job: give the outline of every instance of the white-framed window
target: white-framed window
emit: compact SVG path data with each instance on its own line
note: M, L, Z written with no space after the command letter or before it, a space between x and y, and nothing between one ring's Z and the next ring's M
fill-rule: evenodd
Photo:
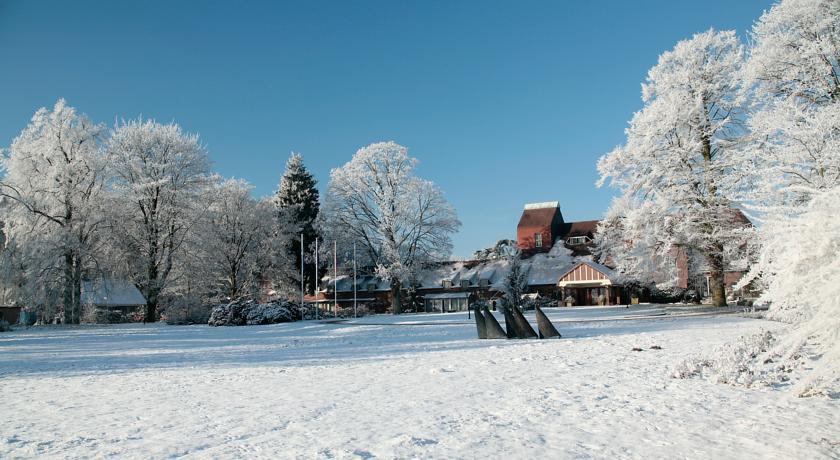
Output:
M535 236L535 247L540 248L543 246L542 234L540 233L536 233Z
M465 289L469 287L469 280L461 280L460 283L461 288L463 288Z
M452 287L452 281L448 279L447 280L443 280L442 283L443 288L448 289Z
M589 237L587 236L576 236L572 237L567 238L567 244L572 245L578 245L585 244L589 241Z

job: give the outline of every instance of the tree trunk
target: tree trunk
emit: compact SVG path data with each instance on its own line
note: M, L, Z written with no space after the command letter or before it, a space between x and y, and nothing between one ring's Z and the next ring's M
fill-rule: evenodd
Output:
M150 263L148 267L148 283L146 291L147 301L146 305L145 318L145 322L156 322L157 318L158 296L160 292L160 289L158 285L158 268L156 264Z
M398 315L402 313L401 297L401 286L399 281L391 280L391 285L393 301L392 305L394 314Z
M73 291L73 324L80 324L81 320L81 280L82 276L81 263L80 261L81 257L77 254L75 257L72 283Z
M152 293L150 290L146 304L145 317L145 322L153 322L157 321L158 294L156 292Z
M707 256L707 260L709 267L709 281L712 298L712 305L720 307L727 306L724 279L724 264L719 252L718 254L711 254ZM722 248L720 250L722 253Z
M73 324L73 253L67 250L64 255L64 277L63 282L64 286L63 297L63 324Z

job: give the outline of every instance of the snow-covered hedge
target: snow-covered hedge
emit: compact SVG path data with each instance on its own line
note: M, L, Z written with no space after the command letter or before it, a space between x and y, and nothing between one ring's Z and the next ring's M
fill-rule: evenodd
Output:
M287 301L275 301L263 304L248 300L239 300L219 305L213 308L208 321L209 326L231 326L254 325L271 324L298 321L302 318L302 310L299 304Z

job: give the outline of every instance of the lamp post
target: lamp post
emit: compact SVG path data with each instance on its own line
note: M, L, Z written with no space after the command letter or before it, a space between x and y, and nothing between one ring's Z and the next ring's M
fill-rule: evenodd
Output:
M303 309L305 305L305 298L304 275L304 259L305 255L304 250L304 234L301 232L300 241L301 249L300 247L301 269L301 309Z

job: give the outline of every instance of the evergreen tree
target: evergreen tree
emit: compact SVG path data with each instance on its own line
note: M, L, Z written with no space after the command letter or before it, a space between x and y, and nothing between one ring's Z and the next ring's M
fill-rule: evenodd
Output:
M301 263L304 263L304 280L307 292L314 292L315 284L315 264L310 258L316 237L320 238L315 223L320 209L319 193L316 187L317 182L303 164L301 155L297 153L292 153L287 162L285 171L281 179L275 199L278 217L284 216L290 220L297 229L294 238L290 239L287 246L296 268L295 273L299 276L301 269ZM300 238L302 233L306 250L306 257L301 261ZM300 278L290 279L288 283L300 283Z
M520 253L518 252L512 254L507 257L509 264L509 270L504 281L504 297L508 307L515 307L520 306L522 295L526 293L528 284L527 273L527 267L523 266Z

